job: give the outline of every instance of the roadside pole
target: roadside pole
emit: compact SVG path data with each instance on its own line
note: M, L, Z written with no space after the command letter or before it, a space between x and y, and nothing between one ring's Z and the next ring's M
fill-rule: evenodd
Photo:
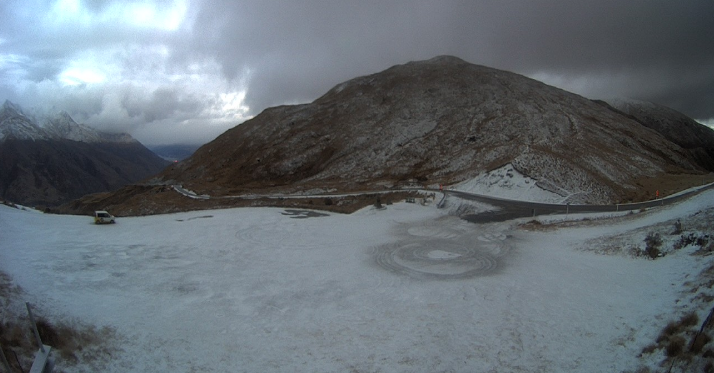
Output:
M52 373L54 368L54 361L49 356L52 347L43 344L41 339L31 310L30 303L26 301L26 305L29 317L32 324L32 328L39 347L38 353L37 353L30 369L30 373Z

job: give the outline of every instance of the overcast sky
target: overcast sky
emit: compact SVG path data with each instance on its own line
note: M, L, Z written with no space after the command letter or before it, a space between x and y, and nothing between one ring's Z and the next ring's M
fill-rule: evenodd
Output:
M714 124L714 1L710 0L466 0L462 1L376 0L273 1L211 0L80 0L1 0L0 13L0 100L8 99L24 107L51 110L66 110L77 120L103 130L128 132L145 144L203 143L273 105L311 102L337 84L357 76L374 73L395 65L445 54L455 55L469 62L516 72L591 98L629 97L667 105L700 121Z

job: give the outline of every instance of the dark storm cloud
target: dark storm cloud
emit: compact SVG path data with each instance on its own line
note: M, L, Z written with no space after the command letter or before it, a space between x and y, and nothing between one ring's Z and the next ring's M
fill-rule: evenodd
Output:
M149 142L162 142L162 131L171 132L171 140L182 132L186 141L205 141L271 105L310 102L335 85L357 76L374 73L395 65L445 54L454 55L470 62L517 72L592 98L627 97L658 102L701 120L714 118L714 21L714 0L667 1L655 0L579 0L351 1L305 0L301 1L177 0L147 1L30 1L8 0L0 5L0 95L26 103L41 100L75 113L90 124L146 135Z
M256 108L285 102L311 100L341 81L412 60L429 58L441 54L453 54L472 62L531 75L560 77L560 81L598 80L616 75L624 85L613 82L612 88L579 84L567 88L586 95L605 96L632 95L636 98L660 100L696 117L706 118L714 116L713 110L704 98L698 99L694 96L711 97L711 86L714 81L714 21L714 2L707 0L679 2L667 1L581 1L537 0L533 1L452 1L344 2L322 1L280 2L208 2L202 7L196 22L196 44L214 52L221 62L226 76L232 79L247 65L253 69L248 100Z

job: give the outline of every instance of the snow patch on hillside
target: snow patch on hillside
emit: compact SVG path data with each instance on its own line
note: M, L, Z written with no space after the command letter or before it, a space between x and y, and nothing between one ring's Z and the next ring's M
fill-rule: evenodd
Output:
M510 163L500 168L481 174L474 178L454 185L450 188L455 190L501 198L536 202L553 203L559 203L563 202L563 197L555 193L548 191L537 186L537 180L524 175L518 172Z

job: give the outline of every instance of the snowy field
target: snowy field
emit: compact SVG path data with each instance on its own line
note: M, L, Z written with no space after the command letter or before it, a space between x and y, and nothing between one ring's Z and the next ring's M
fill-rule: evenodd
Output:
M246 208L117 219L117 225L93 226L91 217L47 215L0 206L0 270L11 276L40 315L52 319L76 320L117 330L106 372L621 372L644 364L637 356L657 335L680 304L684 279L704 269L706 262L683 249L654 261L619 255L604 255L582 248L585 242L690 215L714 204L714 191L708 191L683 203L635 215L628 219L539 232L518 229L513 222L477 226L447 214L447 209L402 203L380 210L370 207L349 215L299 212L275 208ZM65 371L93 371L97 366L57 367Z

